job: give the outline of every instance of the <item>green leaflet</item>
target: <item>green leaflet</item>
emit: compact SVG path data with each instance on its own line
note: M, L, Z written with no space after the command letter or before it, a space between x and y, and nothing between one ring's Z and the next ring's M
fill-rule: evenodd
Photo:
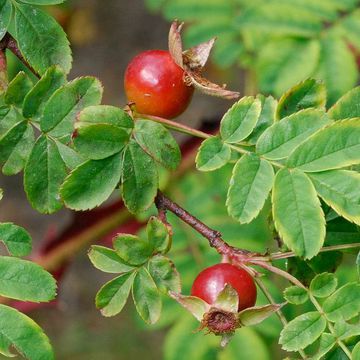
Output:
M346 170L331 170L326 172L316 173L311 173L310 176L317 191L321 198L340 215L350 221L360 225L360 196L359 192L360 182L360 175L358 172Z
M143 267L139 269L136 275L133 286L132 291L133 298L135 305L137 311L144 321L150 324L154 324L159 319L161 312L162 304L160 294L154 281L147 269Z
M122 190L122 194L125 205L132 213L136 213L144 211L151 206L157 193L158 185L158 173L156 164L152 158L134 141L131 140L125 151L124 160L122 181L123 183Z
M202 142L201 146L199 147L198 152L196 158L196 166L198 170L203 171L212 171L222 167L231 159L231 148L218 137L210 137Z
M84 210L91 209L102 204L112 193L118 184L120 180L122 168L122 162L121 158L122 154L116 154L112 156L101 160L89 160L75 168L67 177L61 187L60 193L65 205L69 208L76 210Z
M327 333L323 333L321 337L320 336L320 341L318 351L312 358L314 360L318 360L323 359L324 355L328 353L334 346L336 343L336 338L334 335Z
M80 165L86 161L86 159L77 152L71 147L63 144L60 140L55 140L55 142L58 148L60 155L66 166L69 170L73 170Z
M152 216L149 220L146 228L148 240L154 250L158 252L167 252L171 244L171 236L167 227L158 217Z
M163 125L147 120L137 120L135 124L134 135L137 142L145 152L162 165L171 170L175 170L181 162L181 155L179 147L177 143L171 134Z
M72 134L76 117L85 107L92 105L98 105L101 101L103 90L101 84L96 78L90 77L83 77L74 80L60 88L52 95L47 103L46 103L40 123L42 132L49 132L52 136L57 137L68 136Z
M255 99L252 97L244 97L233 105L225 114L221 120L220 129L221 138L228 143L236 143L240 142L244 139L251 134L257 122L261 112L261 103L259 99Z
M162 255L155 255L149 262L149 272L157 286L160 291L167 295L170 290L177 293L181 293L181 282L179 273L176 269L174 264L171 260L166 257Z
M291 351L297 351L303 349L317 340L321 336L324 331L326 327L326 320L320 313L316 312L308 312L297 317L288 323L281 332L279 342L284 350Z
M4 354L6 356L15 356L9 351L10 346L14 346L17 351L28 359L31 360L54 360L54 354L48 338L43 331L32 319L12 308L4 305L0 305L0 354Z
M18 41L18 45L23 55L34 69L40 74L44 74L49 67L53 65L59 65L67 73L70 71L72 59L69 43L63 30L59 24L49 15L36 7L29 5L17 3L15 15L16 37Z
M31 237L27 231L21 227L18 226L11 223L0 223L0 241L2 241L11 255L20 257L29 255L31 251L32 247L32 241Z
M39 121L42 114L46 103L57 89L64 85L66 81L66 77L63 71L60 67L56 66L51 66L25 97L23 105L23 113L24 117L29 118L34 118Z
M271 96L266 97L262 95L257 95L257 99L261 100L262 107L260 115L255 127L253 131L249 136L246 141L251 145L255 145L258 139L263 132L270 126L274 123L276 116L277 101Z
M113 239L113 243L114 249L121 259L127 264L135 266L141 265L148 261L151 256L153 252L153 249L149 242L145 241L134 235L126 234L120 234Z
M295 286L289 286L291 287L287 287L284 291L284 297L288 302L292 304L299 305L305 303L309 298L308 293L306 289Z
M348 92L344 95L329 109L328 113L331 118L335 120L343 120L341 119L360 117L360 85Z
M0 41L6 33L11 19L12 11L12 5L10 1L6 0L0 0Z
M77 131L77 135L74 140L74 144L77 151L84 157L95 160L100 160L120 152L129 140L129 135L123 128L108 124L89 124L91 125L81 126Z
M284 242L298 256L309 259L315 256L319 251L324 243L325 235L325 219L318 199L314 188L310 180L305 174L298 170L289 170L284 168L276 174L272 197L273 209L273 214L275 226Z
M256 143L256 152L268 159L275 160L285 158L300 144L310 136L329 123L327 115L322 110L309 109L305 109L282 119L281 121L276 122L271 126L265 130Z
M24 175L24 187L29 201L35 209L42 213L53 213L59 210L62 206L59 194L59 189L67 174L65 164L60 156L59 151L54 141L43 135L38 138L33 148L25 168Z
M328 105L332 105L341 96L356 85L356 82L358 78L358 72L356 62L347 43L343 39L343 38L334 32L327 32L327 34L321 38L321 47L319 67L317 71L316 77L320 79L324 80L328 94Z
M324 301L323 308L329 320L334 322L342 320L349 320L360 312L360 283L348 283L339 289Z
M24 167L33 147L35 141L34 136L34 132L32 126L25 121L22 121L13 126L11 129L0 138L0 164L3 165L2 171L6 175L13 175L19 173Z
M25 97L32 88L33 84L31 80L25 72L21 71L22 72L17 73L16 77L10 82L5 95L5 103L9 105L13 105L17 107L22 107L23 102Z
M323 274L319 274L313 278L310 284L310 291L315 297L324 298L329 296L336 290L337 286L337 279L334 274L330 273L321 273Z
M287 166L291 167L295 167L307 172L315 172L339 168L360 163L360 118L354 118L336 122L320 130L297 147L290 155L287 161Z
M292 114L304 109L311 108L319 108L324 109L326 102L326 89L324 85L321 81L313 79L308 79L303 81L289 89L286 93L281 96L277 109L277 118L281 119Z
M11 107L5 106L1 107L0 108L0 139L5 134L15 125L24 120L24 119L16 108L12 106Z
M257 216L263 207L273 185L274 173L272 165L268 162L252 154L248 155L246 154L241 157L234 167L228 192L226 204L229 214L241 223L249 223Z
M134 268L124 263L120 256L113 250L105 247L96 245L92 245L90 250L88 254L89 258L94 266L98 269L104 272L111 273L123 273L128 272L134 269Z
M255 65L255 69L258 75L259 87L262 92L267 93L271 93L277 96L281 96L284 92L294 85L313 74L318 64L320 52L319 42L316 40L279 39L268 41L261 49L257 61Z
M99 291L96 296L96 307L101 310L102 315L108 317L113 316L117 314L122 310L125 305L129 295L131 288L133 284L136 273L134 272L130 272L121 275L110 281L103 286Z
M56 294L56 283L52 275L36 264L32 262L13 257L1 256L0 259L0 295L6 297L23 301L42 302L47 302L55 298Z

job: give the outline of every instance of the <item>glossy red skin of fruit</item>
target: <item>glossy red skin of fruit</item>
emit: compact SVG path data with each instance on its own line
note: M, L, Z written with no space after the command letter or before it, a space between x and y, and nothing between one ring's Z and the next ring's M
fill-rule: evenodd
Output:
M211 305L214 303L218 295L223 289L226 284L230 285L237 291L239 298L239 305L238 310L240 311L244 309L255 305L257 293L256 286L252 277L244 270L227 263L220 263L205 269L196 277L191 290L191 295L198 297L202 299Z
M135 103L136 111L140 113L162 117L170 119L180 115L187 107L192 97L194 87L185 85L184 78L184 70L175 63L168 51L160 50L150 50L141 53L134 57L126 69L124 83L125 91L128 101Z

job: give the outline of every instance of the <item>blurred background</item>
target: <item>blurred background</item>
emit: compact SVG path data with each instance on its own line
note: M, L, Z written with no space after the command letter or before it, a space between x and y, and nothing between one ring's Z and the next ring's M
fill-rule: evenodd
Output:
M123 89L123 74L128 63L135 54L148 49L166 49L170 20L176 17L189 23L185 36L187 44L192 45L219 34L219 43L206 70L208 79L220 84L227 83L229 88L248 95L259 91L278 96L290 86L310 76L322 78L329 86L330 104L358 82L358 62L360 25L359 4L354 0L333 1L283 0L233 0L147 0L114 0L105 2L101 0L70 0L65 5L49 7L47 11L54 16L67 32L72 45L74 60L70 78L88 74L98 77L104 85L104 103L123 107L126 102ZM279 320L274 316L259 327L242 329L226 350L219 350L219 340L213 336L196 333L197 324L176 303L165 300L163 313L160 323L150 328L141 323L130 304L115 318L103 318L94 305L95 294L102 285L111 278L93 267L87 257L88 243L69 262L60 283L58 302L32 311L30 315L44 328L55 348L57 359L66 360L178 359L207 360L217 359L224 360L241 359L262 360L283 358L276 341L281 328ZM209 174L194 172L188 165L174 185L164 176L166 188L173 198L198 217L223 233L225 239L234 245L252 250L263 251L268 248L276 248L268 222L269 204L251 224L243 226L234 223L228 216L224 205L228 180L231 174L231 167ZM72 213L66 209L52 216L40 215L31 208L25 196L21 176L0 177L0 184L6 195L0 204L0 221L11 221L26 228L31 233L36 247L40 250L44 241L50 241L75 221ZM170 217L175 229L174 246L171 255L181 274L185 293L189 291L192 281L200 269L217 261L217 255L207 248L207 243L189 228ZM216 125L232 102L195 94L190 107L178 120L195 127ZM267 282L277 300L281 299L277 286L284 287L277 278ZM339 276L347 281L356 275L343 269ZM289 307L285 310L290 315L301 313L303 309ZM339 261L339 255L335 254L328 262L333 268ZM185 152L193 163L191 147L197 144L189 143ZM304 273L321 271L305 264ZM16 74L20 65L12 60L11 71ZM276 17L270 3L277 7ZM114 194L112 200L118 199L118 194ZM259 303L266 301L260 296ZM186 138L178 137L181 143Z

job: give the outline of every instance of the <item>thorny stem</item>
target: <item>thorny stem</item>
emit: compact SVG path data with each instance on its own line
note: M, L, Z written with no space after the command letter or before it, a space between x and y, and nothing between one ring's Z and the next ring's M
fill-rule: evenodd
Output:
M346 355L350 360L352 359L352 356L349 350L344 343L344 342L337 337L336 334L335 330L332 324L327 317L327 316L319 302L316 299L311 293L309 293L309 297L312 303L320 314L323 316L327 323L328 328L331 333L335 336L337 344L339 345Z
M276 305L276 303L271 294L264 283L259 277L255 277L254 279L260 289L261 289L265 296L272 305ZM280 308L276 312L276 314L280 320L284 327L288 324L288 322ZM307 359L307 357L304 351L299 349L299 353L303 359Z
M9 49L26 67L38 78L40 78L39 74L38 74L26 60L18 47L16 40L8 33L7 33L1 41L0 44L0 50L2 50Z
M260 254L233 247L228 244L223 240L220 232L212 229L174 202L168 198L159 190L155 202L155 203L161 213L166 209L170 211L198 232L208 240L211 247L215 248L220 255L228 257L232 262L239 265L248 264L257 265L264 268L285 278L294 284L304 289L304 285L298 280L290 274L268 263L266 258L261 259Z

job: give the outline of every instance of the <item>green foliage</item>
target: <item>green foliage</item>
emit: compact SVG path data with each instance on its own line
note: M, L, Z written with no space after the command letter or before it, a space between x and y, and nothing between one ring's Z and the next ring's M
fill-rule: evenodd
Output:
M6 32L8 28L11 19L12 11L12 6L10 1L6 0L0 0L0 39L2 39Z
M337 279L334 274L328 273L324 273L317 275L311 282L310 287L310 291L314 297L324 298L329 296L336 290L337 286Z
M8 357L16 356L9 350L12 346L23 356L30 360L39 360L46 359L50 360L54 359L54 355L51 346L47 337L39 326L27 316L10 307L4 305L0 305L0 327L1 331L0 340L0 353Z
M32 247L32 241L31 237L27 231L21 227L11 223L0 223L0 239L5 245L10 254L10 255L20 257L25 256L30 254Z
M286 288L284 292L284 296L287 301L292 304L299 305L304 303L309 299L308 294L306 290L302 288L296 286L292 286L287 288Z
M265 0L249 1L215 0L210 1L202 0L170 0L166 1L145 1L150 9L160 11L167 20L177 19L187 22L184 37L187 47L217 36L213 59L220 67L228 67L235 64L247 70L256 72L258 91L279 96L288 88L310 76L324 81L328 91L328 103L333 104L341 95L355 86L359 75L356 65L356 54L350 50L348 43L359 51L360 47L358 36L360 25L360 12L356 1L337 2L332 0L313 1L309 0L295 0L290 2L283 0ZM324 97L319 92L317 101L323 102Z

